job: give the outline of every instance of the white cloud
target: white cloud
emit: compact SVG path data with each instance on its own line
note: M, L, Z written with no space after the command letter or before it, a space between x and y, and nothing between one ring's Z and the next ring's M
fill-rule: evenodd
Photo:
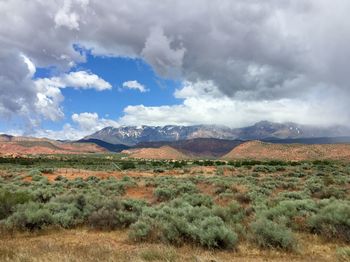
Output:
M83 113L77 114L73 114L72 116L72 120L79 125L79 126L82 130L86 130L91 132L91 133L101 129L107 126L119 126L119 125L116 121L108 119L103 118L99 118L98 113L93 113L85 112Z
M72 122L73 120L73 125L69 124L65 124L61 130L52 130L38 129L34 131L33 135L37 137L45 137L53 139L68 140L78 140L99 130L103 128L108 126L112 126L116 127L120 125L115 121L110 119L100 118L98 114L94 112L93 113L89 112L83 112L85 113L76 114L76 113L71 116Z
M46 78L40 78L35 81L36 85L41 86L48 86L60 88L64 88L69 87L77 89L94 89L98 91L107 90L112 88L111 84L107 82L98 76L94 74L84 71L79 71L75 72L71 72L67 74L63 74L58 77Z
M130 89L137 90L143 93L149 91L149 89L146 89L144 85L140 84L138 81L134 80L130 81L127 81L122 84L123 87L127 89Z
M45 118L54 121L61 119L64 117L63 110L60 105L64 98L60 90L60 89L69 87L77 89L94 89L98 91L108 90L112 88L111 84L107 82L98 76L94 74L83 71L79 71L77 72L71 72L67 74L63 74L57 77L47 78L39 78L34 81L36 88L37 95L37 99L35 105L37 112Z
M237 99L222 95L214 84L209 82L199 82L192 84L189 82L185 82L183 88L176 90L174 95L178 98L184 99L182 103L178 105L168 105L151 107L147 107L143 105L129 106L124 109L124 115L118 122L123 125L165 125L169 124L180 125L209 124L215 124L233 127L240 127L252 124L261 120L267 120L277 122L286 122L291 121L303 124L321 125L340 124L347 122L349 118L339 115L336 119L334 116L339 109L337 105L338 100L334 101L334 96L330 95L328 88L320 88L314 91L320 94L315 99L315 94L310 94L307 99L300 99L256 100L247 100ZM339 103L343 104L344 100Z
M59 8L54 18L55 23L56 27L66 27L71 30L79 30L79 23L80 17L78 13L76 12L71 11L72 7L73 3L74 4L78 5L80 9L85 9L89 1L90 0L64 0L63 5L61 8Z

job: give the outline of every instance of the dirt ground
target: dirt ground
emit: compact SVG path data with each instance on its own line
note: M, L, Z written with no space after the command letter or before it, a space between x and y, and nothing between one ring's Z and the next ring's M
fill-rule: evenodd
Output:
M49 181L55 181L56 177L61 176L65 177L70 180L76 179L77 178L81 178L85 179L91 176L97 177L101 179L106 179L110 177L114 177L118 179L125 177L123 176L136 177L142 177L165 176L182 176L187 174L210 175L214 175L215 173L216 167L191 167L186 173L181 169L177 169L167 170L163 173L155 173L151 170L147 171L136 170L116 171L96 171L80 169L68 168L59 168L55 170L53 174L42 174L47 177ZM26 176L26 174L22 174L25 181L31 181L31 177Z

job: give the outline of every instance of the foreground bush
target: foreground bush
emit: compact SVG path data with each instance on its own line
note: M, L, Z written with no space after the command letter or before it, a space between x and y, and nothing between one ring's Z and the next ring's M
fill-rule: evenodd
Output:
M6 220L6 225L10 228L14 228L22 230L30 230L30 231L42 229L52 224L54 220L52 215L48 209L44 208L43 204L35 203L30 201L29 203L18 206L17 210Z
M0 193L0 220L7 218L14 210L16 206L16 205L25 203L31 200L31 196L29 193L20 191L21 192L10 192L5 190L1 190Z
M293 251L296 249L297 243L291 231L285 227L271 221L265 218L261 218L255 222L251 225L252 237L253 242L257 244L260 248L278 248L289 251Z
M144 203L140 201L127 200L122 201L118 200L113 200L106 203L101 207L90 215L88 219L88 223L91 227L96 229L111 230L118 228L124 228L137 221L138 217L140 214Z
M317 233L329 239L337 238L346 242L350 244L350 205L348 201L341 201L333 200L326 204L317 214L313 216L309 219L308 223L312 232Z
M161 205L155 208L146 208L139 220L131 226L130 238L135 241L160 241L178 245L187 242L198 244L204 247L211 248L220 248L227 249L235 247L237 243L237 234L230 230L221 218L213 214L212 210L204 206L193 206L186 202L176 200L166 205Z
M279 224L283 224L283 225L294 229L303 230L305 227L305 223L306 219L313 215L318 211L318 207L314 201L310 199L303 200L285 200L280 202L275 206L267 209L261 213L266 218Z

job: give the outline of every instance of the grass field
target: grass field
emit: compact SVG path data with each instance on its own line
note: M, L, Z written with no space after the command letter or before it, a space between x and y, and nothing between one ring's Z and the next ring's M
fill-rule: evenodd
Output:
M350 261L350 163L330 161L296 162L270 161L266 162L245 160L230 162L209 160L205 161L154 161L125 159L123 155L101 155L79 156L60 155L25 158L0 158L0 261L216 261Z

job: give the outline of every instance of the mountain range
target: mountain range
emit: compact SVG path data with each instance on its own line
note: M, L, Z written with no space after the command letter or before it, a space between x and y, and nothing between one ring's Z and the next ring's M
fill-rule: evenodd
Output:
M155 154L161 156L178 156L182 153L188 157L207 157L216 158L221 157L250 140L259 140L265 142L276 144L350 144L350 128L338 126L328 127L315 127L290 123L282 124L263 121L250 126L241 128L231 128L211 125L179 126L170 125L162 127L156 126L142 126L138 127L132 126L115 128L113 127L107 127L89 136L77 141L57 141L44 138L26 137L17 137L4 134L0 136L0 155L13 154L49 154L68 153L72 154L85 153L120 152L124 150L144 155Z
M253 125L241 128L231 128L223 126L207 125L181 126L172 125L160 126L133 126L107 127L84 138L80 141L98 140L106 142L114 145L119 144L129 146L133 146L147 142L164 142L188 140L199 138L210 138L228 140L269 140L272 142L282 140L301 139L320 138L327 138L331 142L330 138L350 136L350 128L343 126L319 127L306 125L302 125L294 123L275 123L267 121L262 121Z

